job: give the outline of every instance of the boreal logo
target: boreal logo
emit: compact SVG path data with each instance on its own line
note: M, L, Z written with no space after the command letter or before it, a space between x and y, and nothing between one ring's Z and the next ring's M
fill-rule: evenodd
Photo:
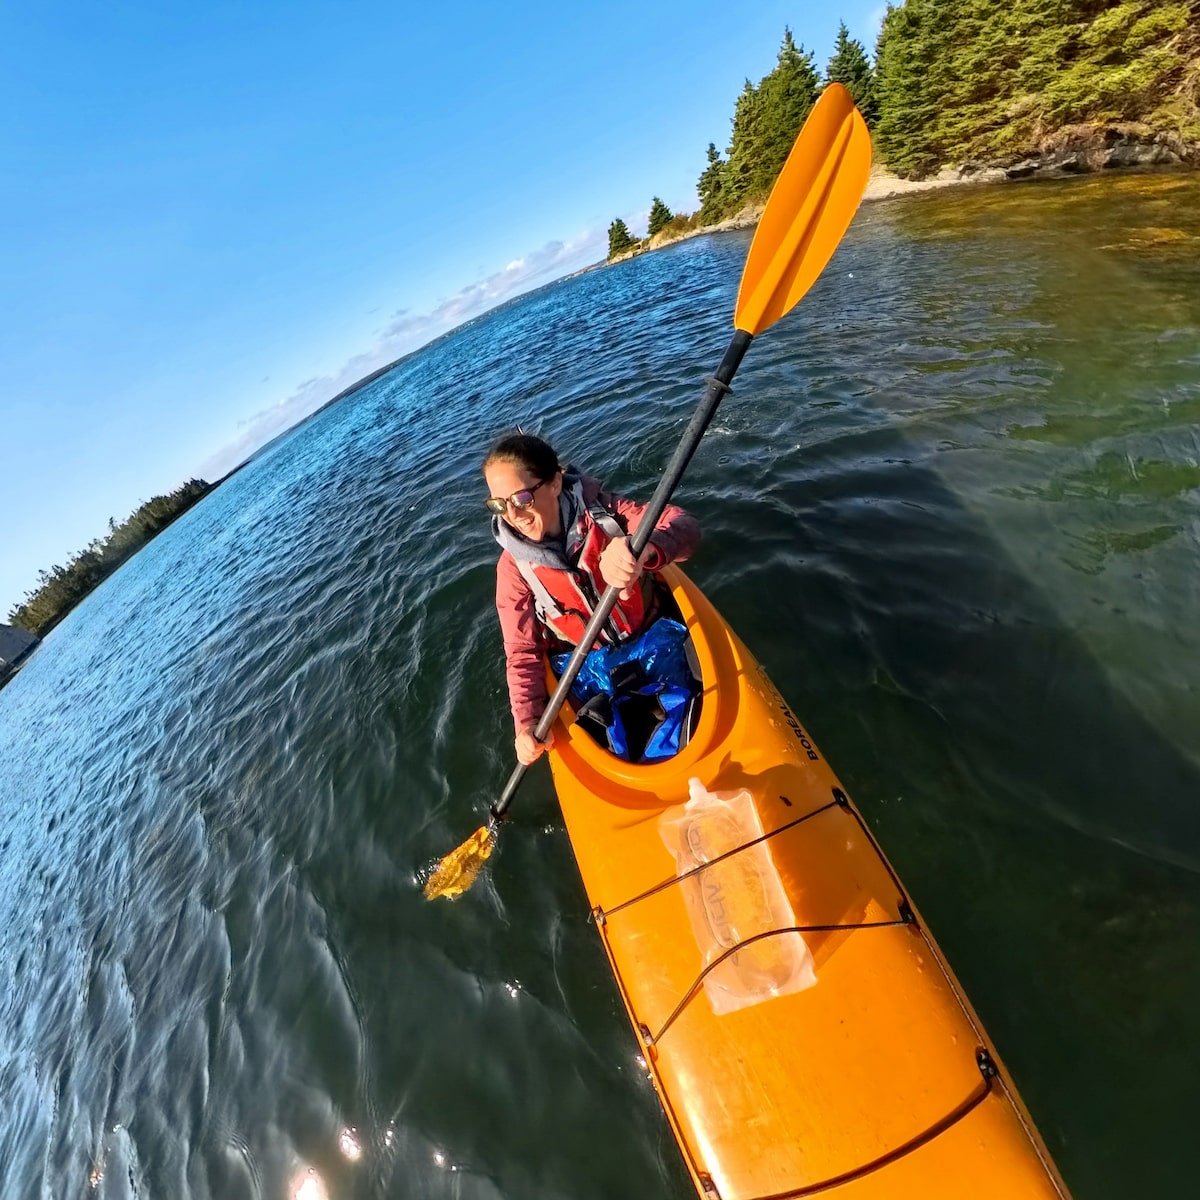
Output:
M819 761L819 755L810 739L778 690L770 679L763 667L759 663L759 671L766 686L769 690L774 699L775 704L810 761Z

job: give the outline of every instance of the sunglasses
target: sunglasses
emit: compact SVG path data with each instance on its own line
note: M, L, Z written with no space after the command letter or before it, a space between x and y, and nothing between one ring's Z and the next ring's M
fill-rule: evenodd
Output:
M519 490L506 498L490 496L484 502L486 509L493 514L501 515L505 513L508 507L519 510L529 507L533 502L535 492L549 480L541 480L531 488Z

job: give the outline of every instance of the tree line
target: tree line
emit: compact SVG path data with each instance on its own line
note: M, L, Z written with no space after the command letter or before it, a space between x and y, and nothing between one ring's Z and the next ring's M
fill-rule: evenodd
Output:
M1037 152L1043 140L1065 126L1138 122L1195 146L1200 140L1200 6L1194 1L1130 0L910 0L887 9L875 50L880 108L875 144L891 170L915 178L947 165L971 162L1007 164Z
M893 172L915 179L947 165L1008 165L1036 152L1063 126L1141 123L1153 133L1168 133L1200 158L1200 0L905 0L887 7L872 58L842 23L822 77L814 56L785 31L775 67L756 84L747 79L733 109L731 137L723 153L711 142L697 187L701 208L691 215L674 214L655 196L648 238L667 227L677 230L711 225L765 199L805 118L825 85L835 80L848 86L872 133L878 158ZM609 227L609 257L643 245L619 218Z
M775 67L756 84L747 79L734 107L731 138L724 157L713 142L707 148L707 163L696 184L701 207L692 215L675 214L656 196L652 202L648 239L668 227L679 233L690 227L713 225L749 205L765 200L802 124L827 83L837 81L847 86L870 127L878 116L874 69L862 43L852 38L843 22L822 77L812 53L796 43L790 30L786 28ZM632 236L626 223L618 217L609 228L609 258L643 244Z
M212 485L202 479L191 479L173 492L155 497L144 503L121 524L110 518L108 534L91 541L87 548L71 557L66 564L39 572L38 583L10 612L8 622L42 636L138 550L212 489Z

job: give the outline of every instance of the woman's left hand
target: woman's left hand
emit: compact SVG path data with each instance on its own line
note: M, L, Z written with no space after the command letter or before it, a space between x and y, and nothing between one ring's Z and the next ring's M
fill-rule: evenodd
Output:
M599 563L601 575L607 585L620 588L620 599L625 600L629 598L632 585L641 574L645 561L650 557L653 548L649 544L635 563L629 543L629 538L612 539L601 553Z

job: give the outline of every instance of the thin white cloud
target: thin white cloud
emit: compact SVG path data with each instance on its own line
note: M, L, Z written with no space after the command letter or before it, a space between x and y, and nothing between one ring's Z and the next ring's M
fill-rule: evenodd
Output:
M305 381L280 401L240 422L238 435L200 466L198 474L207 479L219 478L266 443L369 374L511 298L600 260L607 251L607 232L588 231L571 240L553 240L536 250L513 259L501 270L467 286L441 302L428 313L399 309L377 336L375 344L347 361L337 372Z

